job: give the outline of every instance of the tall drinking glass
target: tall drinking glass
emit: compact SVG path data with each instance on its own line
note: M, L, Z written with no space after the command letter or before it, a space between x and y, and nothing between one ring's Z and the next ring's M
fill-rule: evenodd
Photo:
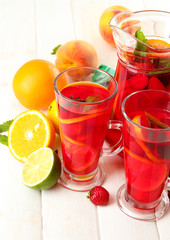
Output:
M115 129L121 133L122 125L120 121L110 121L110 116L113 109L113 103L117 90L117 84L113 77L105 71L93 68L85 67L78 67L65 70L58 75L55 80L54 85L58 109L61 143L63 160L62 163L63 169L59 183L66 188L78 191L87 191L96 185L102 184L105 174L102 166L99 162L100 157L103 155L114 155L122 150L121 140L114 146L109 146L105 141L105 147L103 146L106 135L109 130Z
M170 167L170 93L164 91L154 90L142 90L134 93L125 98L122 105L123 123L124 156L124 158L126 183L118 190L117 199L120 209L126 214L136 219L145 220L154 220L159 218L164 215L169 205L169 201L166 190L164 190L166 186Z

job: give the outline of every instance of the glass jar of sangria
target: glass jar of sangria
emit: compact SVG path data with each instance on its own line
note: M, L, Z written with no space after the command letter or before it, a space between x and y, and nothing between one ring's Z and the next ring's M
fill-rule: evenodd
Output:
M146 89L153 89L166 91L170 92L170 27L169 29L170 16L170 12L154 11L141 11L133 13L127 12L118 14L114 16L110 22L110 26L112 29L118 55L118 60L115 74L115 78L118 83L118 92L114 102L114 108L113 119L122 120L121 105L123 100L130 94L134 92Z

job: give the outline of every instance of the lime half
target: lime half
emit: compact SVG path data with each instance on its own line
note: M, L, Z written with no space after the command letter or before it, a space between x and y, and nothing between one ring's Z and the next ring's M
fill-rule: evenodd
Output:
M56 152L54 152L51 148L45 147L44 147L35 151L29 155L23 168L22 175L23 179L23 183L28 187L33 188L31 189L42 190L48 189L50 188L56 184L60 176L61 172L61 163L59 158Z

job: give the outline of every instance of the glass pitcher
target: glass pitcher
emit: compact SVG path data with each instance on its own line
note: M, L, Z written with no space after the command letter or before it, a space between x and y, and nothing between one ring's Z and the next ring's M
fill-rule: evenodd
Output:
M170 91L170 29L169 25L170 21L170 12L156 11L147 10L149 11L127 12L123 12L116 15L110 20L110 27L112 28L114 40L117 48L118 60L115 74L115 78L118 83L118 92L114 102L114 106L113 119L122 120L121 105L123 100L131 93L145 89L154 89L166 91Z

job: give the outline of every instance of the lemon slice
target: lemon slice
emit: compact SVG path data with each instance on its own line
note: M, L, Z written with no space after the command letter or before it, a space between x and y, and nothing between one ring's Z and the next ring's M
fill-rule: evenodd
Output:
M48 189L55 185L57 182L60 176L61 172L61 164L60 160L58 156L52 149L47 147L43 147L35 151L28 156L26 163L25 163L23 168L22 175L24 185L33 189L39 190L43 190Z

